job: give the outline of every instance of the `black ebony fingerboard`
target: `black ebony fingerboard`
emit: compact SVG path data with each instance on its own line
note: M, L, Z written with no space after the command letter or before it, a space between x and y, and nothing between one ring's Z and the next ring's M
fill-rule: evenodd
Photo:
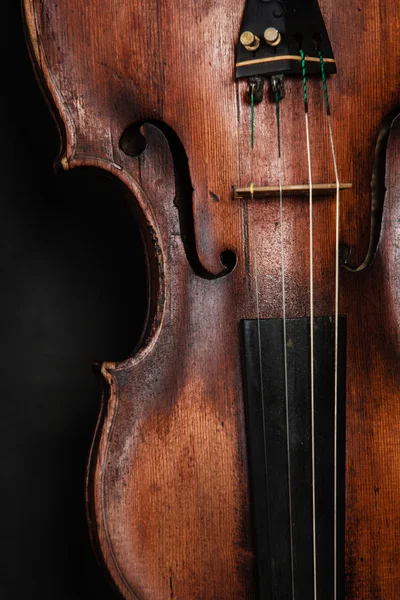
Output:
M256 320L245 320L241 322L246 408L247 433L254 539L257 561L259 600L312 600L314 596L312 481L311 409L310 346L310 319L287 319L288 427L285 395L283 323L281 319L260 320L260 339L262 363L262 382L264 408L262 404L258 326ZM317 568L317 597L324 600L334 600L334 340L334 320L331 316L314 318L315 468L315 494L316 500L315 521ZM339 319L338 419L337 580L337 600L344 599L344 485L345 463L345 391L346 329L345 317Z

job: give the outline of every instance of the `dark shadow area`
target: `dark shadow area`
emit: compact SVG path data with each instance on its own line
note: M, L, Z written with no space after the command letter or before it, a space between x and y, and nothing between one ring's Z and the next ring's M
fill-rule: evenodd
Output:
M100 392L90 366L95 359L119 360L128 357L139 337L145 312L144 262L140 238L129 208L120 194L116 196L109 178L98 176L90 169L55 176L51 166L59 148L56 130L35 80L25 46L19 2L7 0L2 8L6 32L0 42L3 58L2 69L0 169L1 201L0 238L1 293L0 297L1 407L0 433L1 529L1 561L0 596L2 600L110 600L115 597L96 563L89 540L84 503L84 478L87 455L100 405Z

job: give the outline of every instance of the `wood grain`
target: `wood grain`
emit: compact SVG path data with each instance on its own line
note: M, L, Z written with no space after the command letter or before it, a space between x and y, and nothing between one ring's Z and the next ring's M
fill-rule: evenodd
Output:
M122 596L131 600L251 600L255 599L253 546L250 533L246 445L238 331L240 319L256 317L254 255L258 255L261 317L282 317L279 204L276 198L249 203L232 202L232 186L279 185L274 105L267 101L256 107L255 149L250 150L250 113L245 82L234 81L234 50L245 2L198 0L130 2L123 0L23 0L27 38L38 77L60 130L62 146L58 162L66 169L87 165L107 170L125 184L141 227L148 257L149 283L149 318L139 350L124 362L103 364L101 370L104 387L103 407L91 453L88 481L89 518L96 551ZM394 122L387 154L387 193L380 250L372 266L362 273L341 273L341 311L348 319L346 559L347 598L357 600L398 599L400 586L400 516L397 508L400 485L399 252L399 121ZM400 19L396 1L320 0L339 71L329 82L341 181L353 182L353 188L342 195L341 238L351 249L351 262L361 263L369 245L370 185L376 138L383 118L397 108L400 65ZM287 316L309 315L308 233L309 223L306 199L291 197L285 199L283 231L286 251ZM327 196L314 203L315 314L333 314L334 270L334 199ZM286 98L281 106L284 184L308 184L301 82L295 78L286 84ZM313 175L315 182L333 181L333 170L320 81L309 82ZM120 138L130 124L141 121L148 148L137 158L128 157L120 148ZM179 186L172 130L187 154L193 193ZM201 269L193 269L181 225L193 205L193 243ZM224 269L219 255L228 248L237 254L237 266L228 276L216 278Z

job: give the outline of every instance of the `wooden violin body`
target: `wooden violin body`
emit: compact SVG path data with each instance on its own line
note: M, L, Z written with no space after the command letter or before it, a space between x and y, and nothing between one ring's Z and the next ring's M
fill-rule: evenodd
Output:
M148 258L149 314L139 349L124 362L102 364L103 406L91 452L87 484L88 512L93 540L99 557L123 598L131 600L252 600L257 598L256 567L249 486L249 475L239 323L256 317L255 258L257 254L259 311L262 319L282 319L280 244L282 225L286 255L286 315L291 318L309 315L309 212L306 198L285 198L285 222L281 225L277 198L258 199L253 206L232 198L232 186L279 184L274 103L265 98L256 111L254 150L250 148L250 110L245 80L234 80L234 54L245 3L231 0L187 2L103 0L23 0L27 37L36 70L60 130L62 146L58 162L66 169L83 166L105 170L122 183L140 225ZM345 597L354 600L397 600L400 587L400 512L397 505L400 486L400 363L399 348L400 122L393 118L399 103L400 18L396 1L323 0L319 1L339 71L328 79L340 177L354 186L342 194L340 239L351 251L349 263L359 266L368 252L371 226L371 179L375 163L374 190L386 186L381 230L372 227L380 245L371 266L359 272L340 269L340 312L347 317L346 380L346 480ZM314 200L314 314L333 315L335 208L332 196ZM281 134L284 183L308 184L301 82L295 77L286 81L286 97L281 103ZM309 113L314 181L334 181L321 81L309 80ZM375 149L383 121L391 115L393 123Z

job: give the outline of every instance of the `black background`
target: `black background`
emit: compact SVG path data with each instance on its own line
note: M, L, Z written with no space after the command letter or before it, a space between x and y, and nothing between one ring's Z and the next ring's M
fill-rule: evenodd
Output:
M118 360L129 355L139 336L145 306L143 257L136 227L122 198L116 197L111 188L88 169L54 175L52 164L58 150L58 134L34 76L25 44L19 0L2 2L1 71L1 105L0 181L1 199L0 244L1 293L0 298L1 397L0 444L1 519L0 596L2 600L36 599L47 600L110 599L115 598L94 558L89 539L84 508L84 480L86 459L100 404L99 388L90 367L94 359Z

